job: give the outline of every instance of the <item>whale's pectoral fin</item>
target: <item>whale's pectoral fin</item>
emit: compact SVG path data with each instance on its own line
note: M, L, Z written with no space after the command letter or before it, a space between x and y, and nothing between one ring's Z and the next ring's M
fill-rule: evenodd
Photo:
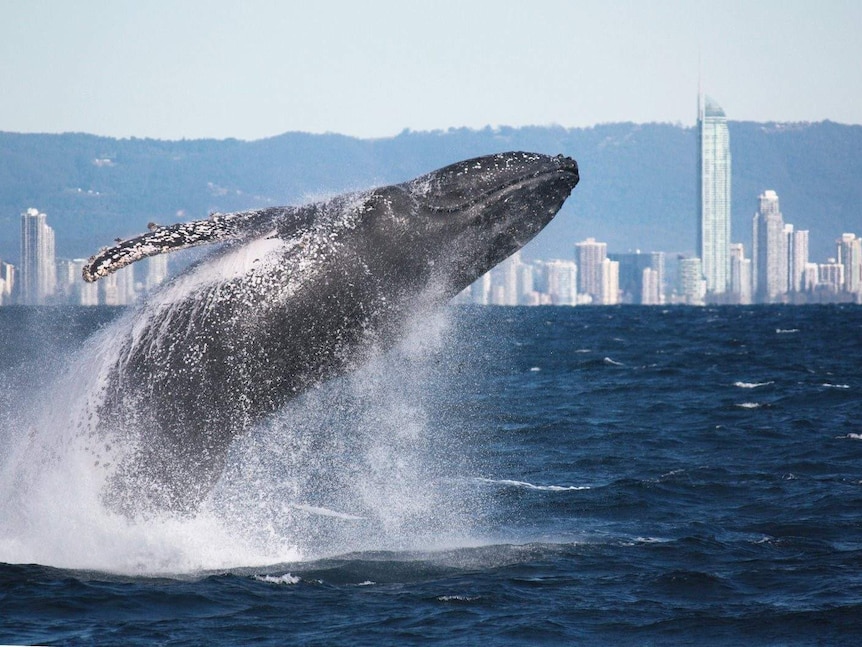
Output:
M285 227L284 222L297 222L296 227L300 226L293 208L280 207L260 210L227 214L215 214L207 219L165 226L149 225L150 229L148 233L123 241L112 247L105 248L90 258L83 268L83 279L88 282L93 282L137 261L149 257L201 245L233 239L251 238L272 231L280 231Z

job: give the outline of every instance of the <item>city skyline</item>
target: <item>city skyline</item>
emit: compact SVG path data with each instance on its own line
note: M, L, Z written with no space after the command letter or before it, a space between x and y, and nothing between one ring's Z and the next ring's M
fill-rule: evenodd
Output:
M746 258L744 245L731 239L732 154L726 115L719 103L698 89L698 155L697 247L699 256L679 259L675 286L669 289L666 278L665 251L608 253L608 244L591 237L572 243L572 259L544 259L525 263L519 251L480 278L458 296L459 301L487 305L614 305L620 303L651 305L680 303L688 305L774 303L851 299L862 304L862 239L846 231L836 241L836 256L821 264L809 262L809 231L797 229L783 218L776 190L764 189L757 199L757 209L753 215L751 258ZM123 305L135 302L142 294L163 282L168 276L167 255L148 259L146 278L135 281L135 266L125 268L96 285L84 283L81 274L85 259L55 260L55 237L44 213L32 207L21 213L21 271L16 285L15 268L6 262L0 266L0 304L9 301L17 293L17 302L28 306L61 303Z
M727 293L710 301L700 257L679 257L675 281L668 281L665 252L607 252L607 244L592 237L572 243L572 258L524 261L519 251L465 289L455 301L485 305L607 305L624 304L657 305L670 304L703 305L707 303L734 304L851 301L862 304L862 237L846 231L835 239L835 255L818 264L808 260L807 242L809 233L783 221L776 191L766 190L760 195L752 223L755 239L763 240L760 253L752 250L754 258L746 258L742 243L729 245L730 279ZM0 305L129 305L170 276L167 254L146 259L146 263L129 266L97 283L85 283L80 274L86 259L54 259L54 238L45 213L31 207L21 214L22 255L31 269L18 268L0 259ZM763 293L757 292L757 275L770 277L764 281L775 286ZM24 290L26 271L43 287ZM770 232L768 236L756 233L759 228Z

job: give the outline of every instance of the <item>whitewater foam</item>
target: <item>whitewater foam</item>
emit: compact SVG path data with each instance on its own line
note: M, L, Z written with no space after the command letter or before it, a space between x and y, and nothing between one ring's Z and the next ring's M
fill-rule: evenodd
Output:
M260 582L283 585L295 585L302 581L302 579L289 573L287 573L280 576L260 575L254 576L254 579Z
M67 358L67 373L40 393L28 393L1 413L5 450L0 462L0 562L25 563L135 575L178 575L301 561L359 550L398 549L462 544L470 535L473 521L485 500L477 492L443 485L446 477L468 459L462 455L464 430L447 426L435 399L458 385L450 381L443 357L452 331L448 312L419 313L402 343L391 352L380 353L353 374L330 382L300 397L234 444L225 473L196 513L185 516L149 513L145 518L125 517L107 509L103 500L104 487L120 455L134 448L134 437L105 438L93 433L94 409L105 386L106 369L119 351L119 327L134 325L132 316L121 317L77 355Z

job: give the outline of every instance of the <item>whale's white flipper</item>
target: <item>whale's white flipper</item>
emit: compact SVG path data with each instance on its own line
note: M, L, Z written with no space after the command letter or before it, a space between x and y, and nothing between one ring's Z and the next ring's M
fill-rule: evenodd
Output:
M300 211L289 207L280 207L225 214L217 213L206 219L166 226L158 226L150 223L148 233L123 241L112 247L104 248L89 259L83 270L83 279L88 282L93 282L144 258L202 245L233 239L245 239L271 232L284 235L284 220L290 220L291 211Z

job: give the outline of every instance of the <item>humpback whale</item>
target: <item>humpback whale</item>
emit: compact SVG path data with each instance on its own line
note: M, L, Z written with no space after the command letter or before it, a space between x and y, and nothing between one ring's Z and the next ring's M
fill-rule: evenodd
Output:
M579 180L577 163L569 157L510 152L461 161L403 183L338 196L310 204L213 215L205 220L162 226L150 224L148 232L96 253L83 268L83 279L92 282L142 258L205 244L220 243L212 252L150 294L130 315L132 321L115 362L106 368L96 409L99 430L135 440L108 480L104 496L109 506L128 516L162 510L192 514L221 475L232 440L309 388L360 365L373 351L393 346L410 316L421 305L443 304L533 238L555 216Z

